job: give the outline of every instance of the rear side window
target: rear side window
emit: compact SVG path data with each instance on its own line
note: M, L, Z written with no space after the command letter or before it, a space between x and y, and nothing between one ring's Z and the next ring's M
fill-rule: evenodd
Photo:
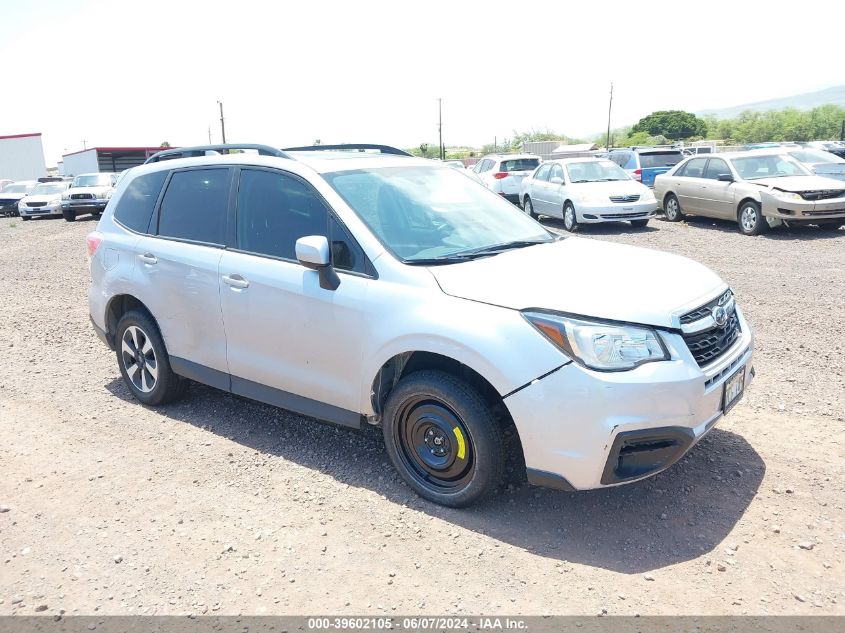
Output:
M328 235L328 210L320 197L306 184L295 177L280 173L260 170L244 169L241 173L238 194L237 236L239 249L253 253L295 260L295 241L301 237L313 235ZM343 265L349 265L354 258L351 254L342 254L338 251L332 254L337 258L343 258Z
M214 244L224 245L229 185L229 168L202 169L174 172L169 183L161 204L158 235Z
M527 171L532 171L538 167L540 163L539 159L535 158L530 158L526 159L514 159L502 161L500 167L499 171L504 172Z
M155 205L169 171L163 170L137 177L130 182L120 199L114 213L114 219L127 228L139 233L147 233Z
M670 167L675 165L681 161L684 157L680 151L669 151L671 152L643 153L640 154L640 167L645 168L649 168Z

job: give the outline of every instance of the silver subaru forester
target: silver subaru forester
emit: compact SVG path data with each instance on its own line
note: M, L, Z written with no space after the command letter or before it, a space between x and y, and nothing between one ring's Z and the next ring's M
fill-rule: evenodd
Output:
M500 485L509 453L525 464L528 482L566 490L599 488L638 480L663 470L683 456L740 400L752 376L752 332L727 284L706 267L682 257L634 247L556 235L459 170L387 147L366 145L277 150L263 146L216 146L166 150L125 174L87 246L91 260L90 315L96 332L116 353L119 370L132 394L145 405L160 406L184 395L189 379L350 428L380 423L391 461L406 482L424 498L449 506L465 506L481 499Z

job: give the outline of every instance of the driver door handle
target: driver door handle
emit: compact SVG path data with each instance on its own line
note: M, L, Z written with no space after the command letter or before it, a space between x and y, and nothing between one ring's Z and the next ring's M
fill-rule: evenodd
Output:
M226 275L222 276L222 281L226 284L233 288L240 289L245 289L249 287L249 281L239 274L233 274L231 275Z
M153 265L157 263L157 257L152 254L148 252L138 255L138 258L144 263L149 265Z

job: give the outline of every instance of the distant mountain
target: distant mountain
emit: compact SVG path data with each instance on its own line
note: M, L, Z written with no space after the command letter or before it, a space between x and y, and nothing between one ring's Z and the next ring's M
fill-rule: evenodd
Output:
M800 110L808 110L823 105L832 104L845 107L845 85L840 85L822 90L796 95L719 109L704 110L696 113L701 116L708 115L714 115L719 119L724 119L736 117L745 110L761 111L779 110L787 108L796 108Z

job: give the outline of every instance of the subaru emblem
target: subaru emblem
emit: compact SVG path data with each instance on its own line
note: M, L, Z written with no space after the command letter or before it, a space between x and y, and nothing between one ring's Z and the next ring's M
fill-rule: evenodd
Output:
M713 308L711 313L716 325L721 328L727 324L728 320L728 314L723 306L717 306Z

